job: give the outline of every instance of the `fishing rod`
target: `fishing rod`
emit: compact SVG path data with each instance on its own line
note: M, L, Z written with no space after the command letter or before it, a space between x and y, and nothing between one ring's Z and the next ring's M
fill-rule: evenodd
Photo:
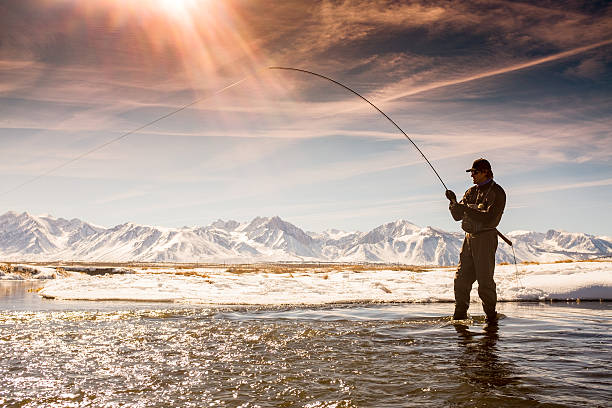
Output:
M425 155L412 139L408 136L401 127L379 108L365 97L351 88L329 77L310 71L296 68L275 66L272 66L267 69L276 70L281 70L294 71L308 74L327 80L351 92L369 104L381 114L399 130L411 143L425 160L439 180L442 184L445 190L448 190L444 182L434 167Z

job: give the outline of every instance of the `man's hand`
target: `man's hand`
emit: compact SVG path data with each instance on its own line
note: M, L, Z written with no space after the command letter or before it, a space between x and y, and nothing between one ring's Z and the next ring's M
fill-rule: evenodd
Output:
M450 203L456 203L457 201L456 194L451 190L446 190L445 194L447 199L448 199L452 202Z

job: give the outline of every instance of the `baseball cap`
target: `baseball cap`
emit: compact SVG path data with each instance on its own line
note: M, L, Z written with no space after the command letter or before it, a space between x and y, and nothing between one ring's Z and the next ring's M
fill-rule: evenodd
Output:
M473 163L472 168L466 170L466 172L476 171L491 170L491 166L489 162L485 159L483 158L478 158L480 159L476 159Z

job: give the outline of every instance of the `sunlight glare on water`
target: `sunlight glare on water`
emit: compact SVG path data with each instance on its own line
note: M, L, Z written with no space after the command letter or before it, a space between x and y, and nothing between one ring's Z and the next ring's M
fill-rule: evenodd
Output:
M260 306L204 307L177 305L51 301L38 299L11 309L0 301L0 360L0 406L217 406L248 407L299 406L318 407L403 406L505 406L516 407L607 406L611 390L609 359L612 315L610 303L503 303L500 310L506 315L498 329L485 327L476 305L473 312L478 316L464 326L450 324L451 304L394 304L305 307Z

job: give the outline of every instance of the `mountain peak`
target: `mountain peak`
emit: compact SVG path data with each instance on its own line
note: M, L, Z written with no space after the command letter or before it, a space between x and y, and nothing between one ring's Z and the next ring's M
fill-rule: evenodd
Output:
M27 212L24 212L26 211L20 213L15 211L10 210L0 216L0 218L31 218L34 217Z
M408 226L413 227L416 229L421 227L407 220L401 219L400 219L388 224L393 224L398 226L402 225L403 226Z
M225 221L221 219L217 219L217 220L210 224L211 227L228 231L232 231L239 227L240 223L236 221L232 220Z
M373 243L380 242L388 237L397 238L402 236L411 235L421 230L421 227L418 226L405 220L400 219L395 221L384 224L376 228L362 238L362 242Z

